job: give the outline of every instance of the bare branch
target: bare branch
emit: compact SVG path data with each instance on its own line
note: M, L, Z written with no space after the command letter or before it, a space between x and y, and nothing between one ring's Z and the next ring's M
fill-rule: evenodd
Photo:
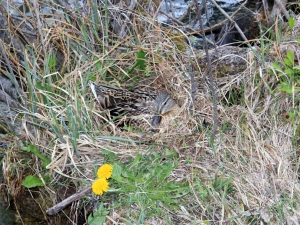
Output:
M237 24L223 9L217 4L215 0L211 0L212 2L218 9L229 21L233 23L235 27L245 42L249 41L248 40L245 36L243 32Z
M49 215L53 215L59 212L69 205L70 204L75 201L80 199L81 198L86 195L86 193L90 191L91 189L91 185L89 185L82 189L77 192L69 197L65 199L61 202L50 208L46 210L46 213Z

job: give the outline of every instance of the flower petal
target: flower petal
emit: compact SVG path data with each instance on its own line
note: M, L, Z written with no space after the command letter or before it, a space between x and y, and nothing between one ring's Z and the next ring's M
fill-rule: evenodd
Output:
M98 178L103 178L107 179L111 177L113 168L114 167L110 164L105 164L103 165L98 169L97 174Z
M102 195L104 193L102 192L107 192L109 187L109 182L104 178L100 178L93 182L92 186L92 190L94 194L98 195Z

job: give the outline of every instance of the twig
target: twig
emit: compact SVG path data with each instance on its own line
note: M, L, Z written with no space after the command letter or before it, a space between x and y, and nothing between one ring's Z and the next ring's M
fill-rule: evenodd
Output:
M185 24L179 20L171 16L167 13L161 10L159 12L163 14L169 18L177 23L182 26L185 26ZM193 28L189 28L187 29L191 29Z
M202 34L200 34L200 31L196 31L196 30L188 26L187 26L183 23L175 18L174 18L166 13L160 10L160 13L164 14L166 16L170 19L174 21L180 25L187 30L191 31L191 33L187 33L187 35L194 35L199 37L202 38ZM207 41L207 42L213 45L214 43L212 41L208 40Z
M53 215L59 212L69 205L71 203L81 198L86 195L86 193L90 191L91 189L91 185L90 185L86 187L77 192L64 200L56 205L46 210L46 213L49 215Z
M215 0L211 0L211 1L218 9L229 21L233 23L235 27L245 42L249 41L248 40L245 36L243 32L237 24L223 9L217 4Z
M219 22L219 23L212 26L207 27L209 28L204 29L205 31L206 34L207 32L208 31L213 31L221 28L219 28L219 27L226 22L227 22L228 19L224 19L223 21ZM241 10L242 6L243 8L247 2L246 0L245 2L240 5L239 8L234 11L231 15L231 17L232 17ZM188 35L194 35L195 33L199 33L202 31L200 30L196 30L192 32L187 34Z
M189 5L187 9L178 19L180 21L182 21L189 15L192 8L192 5Z
M290 18L290 17L287 11L284 6L280 0L275 0L275 1L279 8L283 13L287 20Z

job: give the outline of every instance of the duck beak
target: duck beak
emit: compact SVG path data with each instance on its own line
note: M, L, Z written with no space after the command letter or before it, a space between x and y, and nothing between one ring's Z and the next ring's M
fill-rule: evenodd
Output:
M151 125L151 131L154 132L156 131L156 126L161 122L162 116L158 114L156 114L153 119Z

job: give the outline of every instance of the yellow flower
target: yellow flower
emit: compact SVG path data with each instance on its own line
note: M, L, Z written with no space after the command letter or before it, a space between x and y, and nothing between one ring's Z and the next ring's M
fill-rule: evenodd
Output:
M98 169L97 174L98 178L103 178L107 179L111 177L113 168L113 166L109 164L105 164L103 165Z
M102 195L104 193L102 192L107 192L109 187L109 185L108 181L104 178L100 178L93 182L92 186L92 190L94 194L98 195Z

